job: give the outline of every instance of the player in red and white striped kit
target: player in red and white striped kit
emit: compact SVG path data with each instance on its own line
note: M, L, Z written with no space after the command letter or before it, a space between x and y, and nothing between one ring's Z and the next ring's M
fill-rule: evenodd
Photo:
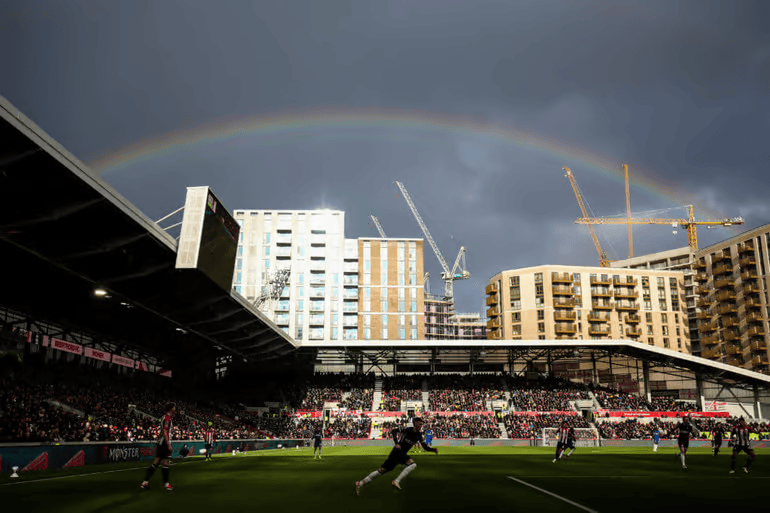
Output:
M750 446L750 434L754 432L746 423L744 419L740 418L732 431L733 445L733 450L731 460L731 469L729 473L734 473L738 454L742 451L747 454L747 461L743 468L744 472L749 473L751 470L751 465L755 458L755 454L753 450Z
M209 426L204 432L204 439L205 443L206 455L205 460L212 460L212 450L213 444L215 440L215 432L210 421Z
M572 435L574 438L574 430L570 428L567 422L563 421L561 426L558 431L558 438L557 443L556 454L553 463L561 459L565 449L569 446L570 439Z
M172 415L176 408L175 403L167 403L164 407L165 414L162 420L160 436L156 448L156 456L151 465L147 470L144 481L141 483L140 487L145 490L149 490L149 481L157 468L159 462L163 464L162 471L165 490L171 492L173 489L169 482L169 465L172 452L171 436L172 422Z

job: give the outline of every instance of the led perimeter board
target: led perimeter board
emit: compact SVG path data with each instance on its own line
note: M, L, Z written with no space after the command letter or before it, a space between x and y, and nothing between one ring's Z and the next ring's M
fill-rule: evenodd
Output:
M207 186L188 188L186 198L176 264L176 269L198 269L218 285L227 291L231 290L240 229L239 225Z

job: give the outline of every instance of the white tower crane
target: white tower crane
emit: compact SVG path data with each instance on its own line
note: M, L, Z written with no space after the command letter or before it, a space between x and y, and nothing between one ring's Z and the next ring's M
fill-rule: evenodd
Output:
M381 225L379 221L378 217L374 216L375 215L370 215L370 217L379 233L381 238L387 238Z
M400 190L417 221L426 239L429 243L441 265L443 270L441 276L444 281L444 295L446 299L453 300L453 282L456 280L466 279L470 278L470 274L465 268L465 255L466 249L461 247L451 270L418 212L407 191L401 182L395 181L396 184Z

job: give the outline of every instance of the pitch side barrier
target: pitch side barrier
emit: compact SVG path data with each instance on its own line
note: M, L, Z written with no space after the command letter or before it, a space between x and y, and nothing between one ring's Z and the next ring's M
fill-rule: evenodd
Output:
M25 443L0 445L0 472L10 472L13 467L17 467L22 471L28 471L52 469L64 469L102 463L112 463L150 460L154 458L156 442L68 442L59 444ZM214 454L229 453L234 450L247 451L301 447L306 446L306 441L299 439L278 440L274 439L246 439L242 440L222 440L214 442L212 449ZM206 447L202 440L175 440L172 444L173 449L172 458L177 459L181 458L180 451L186 443L190 456L199 455L200 451Z

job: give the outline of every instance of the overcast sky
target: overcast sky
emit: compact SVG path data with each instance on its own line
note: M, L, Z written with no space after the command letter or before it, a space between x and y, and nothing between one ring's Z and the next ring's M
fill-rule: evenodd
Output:
M346 237L376 236L367 215L378 215L389 237L422 237L420 230L392 181L403 180L446 259L451 262L464 244L471 280L454 284L459 311L484 311L484 286L500 270L543 264L599 265L587 228L572 223L581 214L561 166L571 167L595 215L614 216L626 212L621 165L630 165L632 212L661 210L694 203L697 218L744 216L748 229L770 222L770 147L770 1L736 1L423 0L287 1L58 1L4 0L0 4L0 93L86 164L98 163L139 141L221 124L224 120L292 116L296 121L282 131L247 132L225 140L211 139L113 169L98 169L104 179L154 220L182 205L187 186L211 185L228 209L309 209L327 207L346 211ZM686 235L665 226L636 226L633 237L636 255L686 246ZM596 228L611 259L628 256L626 228ZM438 262L426 244L425 259L434 291L441 291ZM701 247L733 235L742 230L699 230ZM323 109L340 123L302 124L303 115ZM366 108L373 122L346 125L344 113ZM409 119L448 119L444 124L409 127ZM491 137L491 133L527 134L524 138ZM655 215L681 218L681 209Z

